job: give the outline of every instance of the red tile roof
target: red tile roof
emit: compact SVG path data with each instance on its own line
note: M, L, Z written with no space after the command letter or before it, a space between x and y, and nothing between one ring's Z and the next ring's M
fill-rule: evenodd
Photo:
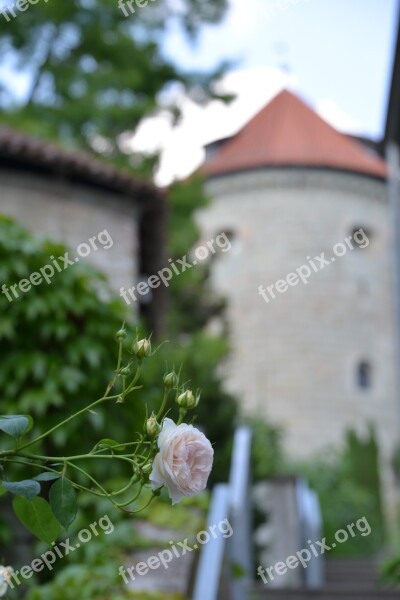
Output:
M216 153L204 166L205 175L211 176L264 167L290 166L317 167L349 171L385 179L387 172L386 165L384 161L367 148L337 131L321 118L300 99L289 91L284 91L279 94L257 114L234 136L220 146Z

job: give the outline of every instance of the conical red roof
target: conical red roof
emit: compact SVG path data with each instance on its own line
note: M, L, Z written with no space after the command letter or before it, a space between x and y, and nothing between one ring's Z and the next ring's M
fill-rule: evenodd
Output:
M301 100L289 91L282 91L258 113L233 137L224 143L204 166L205 174L210 176L263 167L290 166L322 167L365 174L374 177L385 178L387 173L385 162L366 147L340 133L321 118Z

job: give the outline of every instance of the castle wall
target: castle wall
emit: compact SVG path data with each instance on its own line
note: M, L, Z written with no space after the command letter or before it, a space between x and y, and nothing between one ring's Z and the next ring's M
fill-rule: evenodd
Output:
M388 504L394 503L392 474L388 466L393 447L399 439L400 405L395 396L395 348L392 297L391 258L393 254L385 184L360 176L324 170L272 169L214 178L207 183L207 191L214 199L210 207L199 213L198 219L205 241L222 231L233 233L231 250L218 258L213 269L212 283L216 290L228 298L228 319L233 350L226 372L228 389L239 395L246 411L263 415L272 422L284 426L287 452L298 459L317 453L322 447L340 444L348 427L365 432L368 422L375 422L382 452L384 487ZM294 272L305 263L312 272L304 284L301 280L280 293L274 287L275 300L267 293L268 303L259 293L259 286L266 288ZM362 227L370 243L362 249L353 242L354 249L339 257L334 254L333 247ZM358 379L358 364L366 360L371 366L371 386L363 389ZM323 253L327 259L335 258L334 262L315 272L309 262ZM281 283L277 285L282 291L286 287Z
M0 201L0 213L14 218L33 233L63 242L72 250L70 256L77 256L76 249L80 243L88 243L89 238L106 229L113 240L113 245L106 250L97 242L98 251L92 250L88 256L79 260L93 265L107 274L113 287L117 292L122 286L129 287L136 281L138 247L137 225L133 203L124 202L121 197L110 192L93 189L64 181L2 169L0 173L1 188Z

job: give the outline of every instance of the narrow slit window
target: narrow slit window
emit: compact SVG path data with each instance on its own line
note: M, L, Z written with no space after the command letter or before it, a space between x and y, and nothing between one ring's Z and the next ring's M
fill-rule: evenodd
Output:
M369 244L373 236L372 230L366 227L360 226L356 226L352 228L350 238L351 236L350 245L355 249L362 249L366 248Z
M369 389L372 384L372 368L369 362L365 361L361 361L358 365L357 370L357 381L359 389Z

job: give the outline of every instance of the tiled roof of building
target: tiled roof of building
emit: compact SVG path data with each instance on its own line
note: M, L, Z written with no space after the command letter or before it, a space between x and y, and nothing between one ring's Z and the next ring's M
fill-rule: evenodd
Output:
M52 142L37 138L4 126L0 126L0 166L9 164L16 167L44 172L112 191L128 196L135 196L137 200L156 198L163 194L151 184L135 177L111 165L94 158L82 151L75 152L67 151Z
M217 147L215 154L204 164L204 171L207 176L213 176L266 167L293 166L325 168L359 173L378 178L385 178L387 173L385 162L370 149L340 133L321 118L302 100L289 91L284 91L279 94L249 121L238 133Z

